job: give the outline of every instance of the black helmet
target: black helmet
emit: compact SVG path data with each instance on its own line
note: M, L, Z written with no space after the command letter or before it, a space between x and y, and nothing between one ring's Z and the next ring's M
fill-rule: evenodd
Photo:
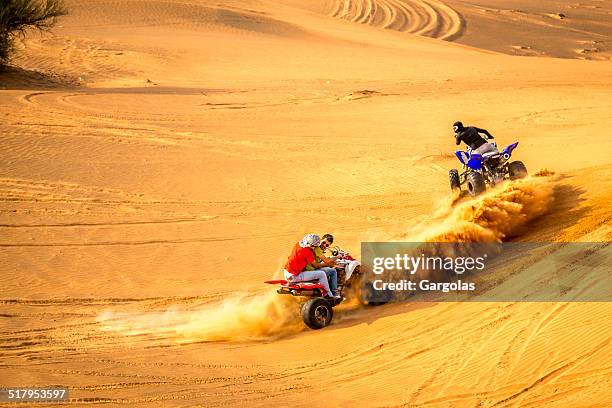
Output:
M464 126L463 126L462 122L458 121L453 124L453 129L455 133L457 133L462 130L463 130Z

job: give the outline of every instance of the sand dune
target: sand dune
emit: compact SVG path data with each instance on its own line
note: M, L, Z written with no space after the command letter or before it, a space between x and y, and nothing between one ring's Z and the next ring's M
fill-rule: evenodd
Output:
M610 26L606 23L612 10L609 2L595 1L570 2L560 1L549 1L530 4L514 0L505 2L487 1L477 3L454 1L449 2L470 24L461 38L460 42L509 54L602 60L610 60ZM495 31L495 36L488 36L484 33Z
M68 384L77 405L98 404L134 406L326 405L487 406L610 406L610 307L608 303L401 303L366 309L349 304L339 309L330 328L308 331L300 321L294 299L281 299L262 282L277 274L294 242L306 232L333 232L338 243L358 256L361 241L405 239L488 239L521 242L609 242L612 192L609 131L612 125L609 3L595 1L499 2L385 0L308 2L295 0L145 1L69 0L69 13L50 34L32 34L18 44L13 68L0 75L0 286L0 385ZM458 164L450 125L456 120L490 129L500 146L520 141L514 155L542 176L507 184L475 200L450 196L447 172ZM601 265L602 251L595 245L587 254L566 255L581 265ZM546 284L546 277L532 276L534 285ZM513 277L508 273L489 278L503 280Z

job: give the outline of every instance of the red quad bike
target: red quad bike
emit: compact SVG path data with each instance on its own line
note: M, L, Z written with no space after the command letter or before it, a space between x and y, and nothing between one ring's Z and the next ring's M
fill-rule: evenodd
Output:
M324 290L323 286L319 284L317 280L306 281L294 283L289 283L285 280L274 280L266 281L267 284L280 285L276 292L284 295L286 294L308 298L301 306L301 315L304 322L307 326L313 329L320 329L329 325L333 316L333 308L345 300L347 295L352 296L356 295L356 289L361 279L360 267L360 262L352 257L349 253L344 251L337 247L331 249L332 256L341 256L336 261L334 267L338 274L338 292L342 298L338 299L327 299L323 297Z

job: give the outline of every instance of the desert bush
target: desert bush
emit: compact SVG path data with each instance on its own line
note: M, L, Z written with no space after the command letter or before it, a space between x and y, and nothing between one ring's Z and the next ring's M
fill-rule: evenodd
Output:
M13 47L14 41L17 36L24 36L28 29L48 30L56 23L57 17L67 14L62 0L0 0L0 68L8 63Z

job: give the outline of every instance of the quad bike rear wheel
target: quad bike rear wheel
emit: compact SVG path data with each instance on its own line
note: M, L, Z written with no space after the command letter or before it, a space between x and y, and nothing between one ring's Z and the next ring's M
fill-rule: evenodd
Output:
M486 186L484 178L479 172L470 172L467 177L467 185L468 193L472 196L476 196L482 193L486 190Z
M333 315L332 304L325 299L319 297L317 298L310 299L303 304L301 311L302 318L305 324L312 329L320 329L328 326L331 322Z
M460 180L458 171L459 170L453 169L449 171L449 178L451 190L460 190Z
M521 179L526 177L528 173L526 167L523 162L519 161L514 161L508 164L508 174L510 179L512 180Z

